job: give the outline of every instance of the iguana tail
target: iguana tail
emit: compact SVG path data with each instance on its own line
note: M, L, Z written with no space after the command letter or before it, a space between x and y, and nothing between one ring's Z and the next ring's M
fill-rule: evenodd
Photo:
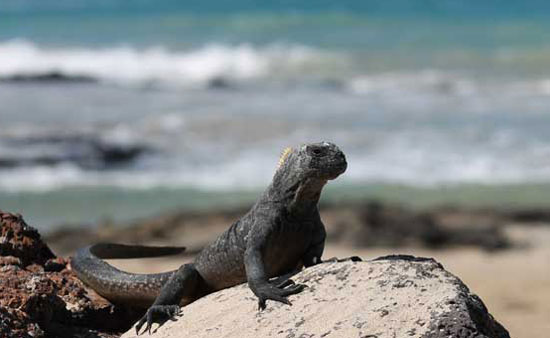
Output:
M71 268L82 281L102 296L114 303L120 303L143 307L147 307L151 305L165 283L175 271L155 274L139 274L124 272L103 261L103 259L156 257L177 254L184 251L185 247L157 247L108 243L98 243L78 250L71 260Z

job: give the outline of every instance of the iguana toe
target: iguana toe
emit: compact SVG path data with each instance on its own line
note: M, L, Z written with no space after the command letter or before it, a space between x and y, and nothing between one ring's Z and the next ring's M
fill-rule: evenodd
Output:
M160 328L166 321L171 320L175 321L177 316L181 316L181 311L179 305L154 305L149 308L144 316L140 320L136 325L136 334L140 335L140 331L142 326L146 323L145 329L141 333L142 334L147 331L150 335L153 323L158 323Z
M289 279L283 282L276 286L269 284L257 290L257 295L259 300L258 305L260 311L266 309L266 301L269 300L277 301L289 305L293 304L285 297L301 292L307 286L303 284L297 284L293 281Z
M295 285L295 282L291 279L287 279L275 285L275 287L281 289L291 285Z

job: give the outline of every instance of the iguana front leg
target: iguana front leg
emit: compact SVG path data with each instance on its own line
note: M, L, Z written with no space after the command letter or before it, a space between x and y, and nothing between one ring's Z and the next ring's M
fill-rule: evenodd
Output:
M260 248L257 246L251 246L245 252L244 261L248 283L250 288L258 298L258 306L260 311L266 308L266 302L268 299L284 303L288 305L292 305L290 301L286 298L290 295L296 294L300 292L304 289L305 285L301 284L296 284L292 281L288 279L277 285L269 283L268 278L265 272L265 269Z
M302 260L304 267L309 267L320 263L327 262L343 262L350 261L355 262L362 261L361 257L356 256L352 256L344 258L333 257L326 260L322 260L322 255L324 250L324 246L326 237L326 231L323 223L319 218L317 221L317 225L314 230L312 238L312 243L306 252Z
M326 238L326 231L324 225L320 219L318 218L312 234L310 246L307 249L302 259L303 264L306 268L320 263L322 262L321 258L324 251L325 242Z

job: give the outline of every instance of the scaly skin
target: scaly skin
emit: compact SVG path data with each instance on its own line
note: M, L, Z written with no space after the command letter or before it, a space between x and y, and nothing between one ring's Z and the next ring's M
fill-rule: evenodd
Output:
M287 297L303 290L304 285L299 285L288 279L275 286L268 279L307 267L321 262L326 233L319 214L318 203L322 189L328 180L335 179L347 169L344 153L334 144L323 142L286 149L281 158L279 166L270 185L247 214L233 224L214 242L202 250L193 263L181 266L178 270L161 274L145 275L131 274L118 270L104 262L99 258L133 257L143 246L127 253L131 246L113 246L108 250L99 250L97 245L80 249L71 262L72 268L82 280L108 299L137 306L151 305L145 315L136 325L137 333L146 322L145 330L150 331L153 322L161 324L179 314L181 305L185 305L209 293L246 282L258 299L260 309L265 309L267 299L291 304ZM182 248L158 248L157 256L169 254ZM140 257L153 255L155 248L149 248Z

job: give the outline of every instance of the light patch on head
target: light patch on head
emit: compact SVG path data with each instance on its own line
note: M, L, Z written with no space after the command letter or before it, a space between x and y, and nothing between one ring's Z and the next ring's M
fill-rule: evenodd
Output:
M278 168L279 168L283 165L290 154L291 153L293 149L290 147L286 147L281 153L278 164Z

